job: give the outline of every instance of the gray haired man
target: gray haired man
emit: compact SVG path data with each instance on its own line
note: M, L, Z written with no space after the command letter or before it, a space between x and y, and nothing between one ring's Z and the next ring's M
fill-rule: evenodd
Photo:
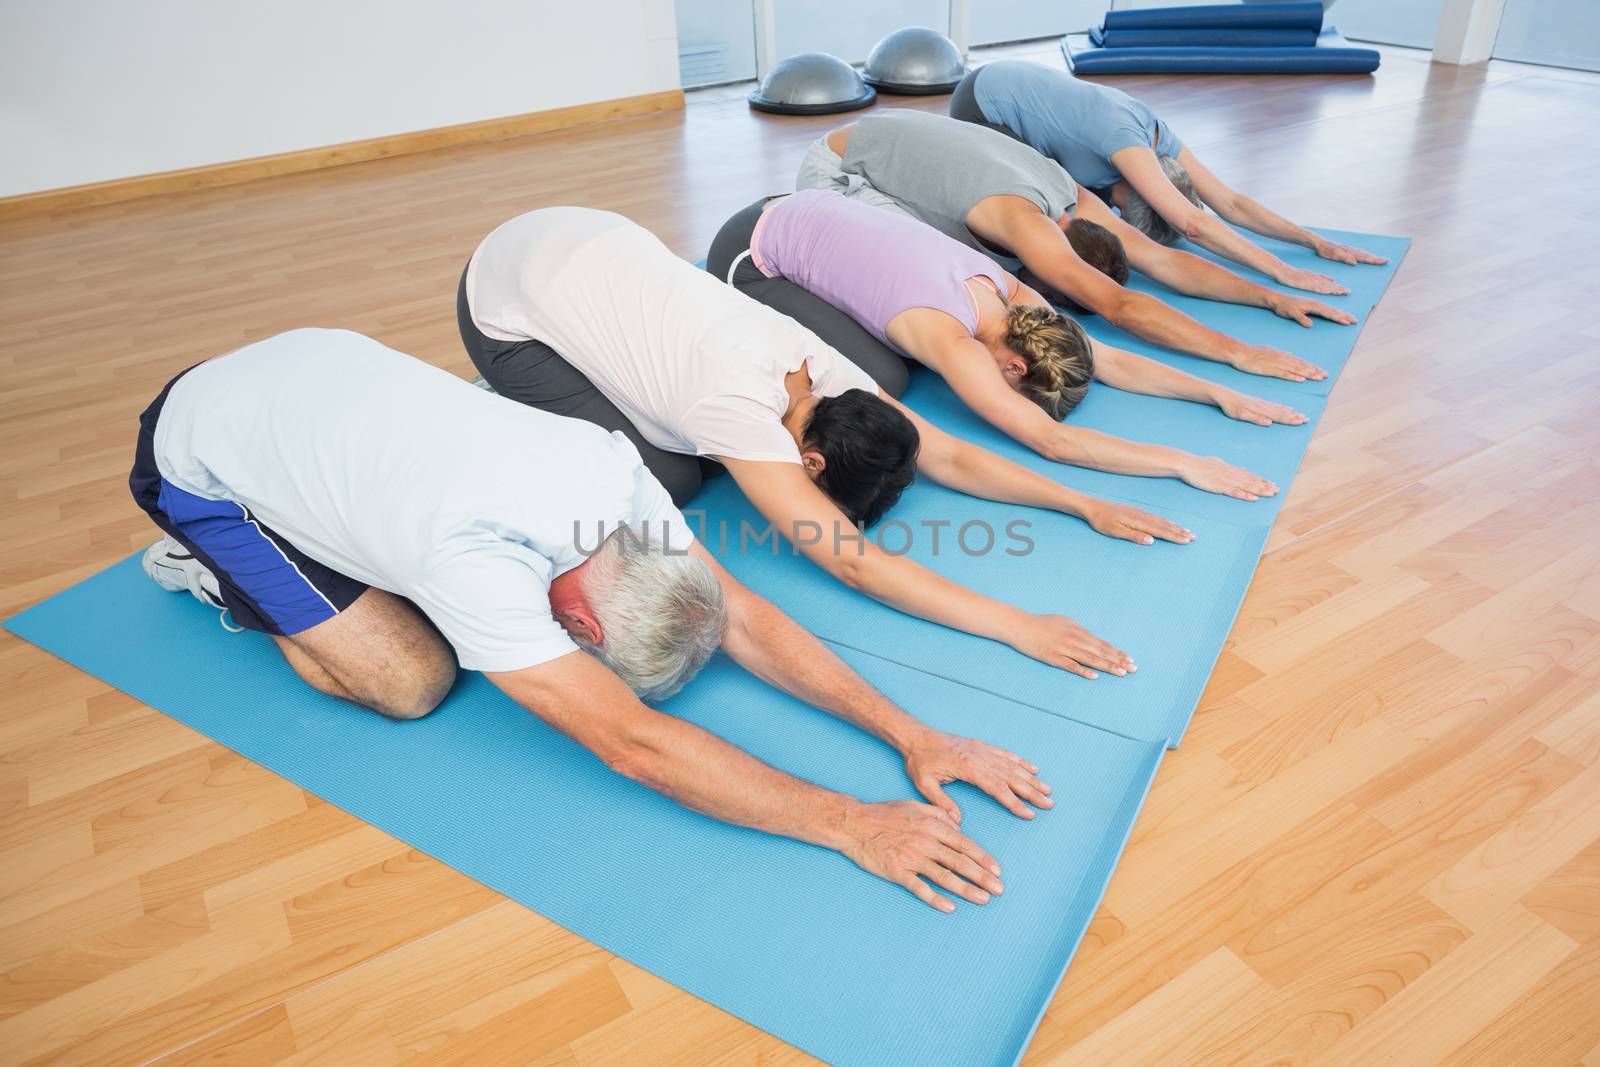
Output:
M978 904L1001 891L998 865L958 828L960 812L941 787L959 779L983 789L1020 818L1052 805L1034 766L1001 749L931 729L888 701L801 627L733 579L693 537L676 507L625 436L505 400L356 333L307 329L278 335L190 369L169 383L143 416L129 488L166 536L145 555L146 572L167 590L186 590L221 612L225 627L268 633L300 677L317 689L398 719L419 719L441 703L460 666L481 671L508 696L597 754L609 767L713 817L837 849L872 874L897 882L943 912L955 907L931 885ZM683 687L718 648L756 675L896 747L925 802L865 803L788 776L697 727L645 705Z

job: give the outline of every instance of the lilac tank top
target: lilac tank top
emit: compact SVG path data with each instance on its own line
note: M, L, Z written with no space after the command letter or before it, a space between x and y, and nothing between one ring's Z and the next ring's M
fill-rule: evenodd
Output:
M978 276L989 278L1003 299L1007 293L1006 274L993 261L931 227L891 210L867 205L832 190L807 189L790 195L769 206L758 221L751 239L751 259L766 277L784 277L838 308L887 344L886 327L899 312L923 306L947 313L975 334L979 315L964 282Z

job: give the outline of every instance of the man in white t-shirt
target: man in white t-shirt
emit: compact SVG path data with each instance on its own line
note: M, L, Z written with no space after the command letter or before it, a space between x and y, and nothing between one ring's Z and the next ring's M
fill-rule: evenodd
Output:
M172 381L144 414L129 488L167 537L146 553L145 569L163 588L187 589L241 629L268 633L300 676L317 689L402 720L427 715L445 697L460 666L481 671L513 699L589 748L612 768L714 817L838 849L869 872L895 881L943 911L954 907L927 882L979 904L1001 889L994 861L958 830L959 812L941 785L968 780L1023 818L1051 803L1034 767L1008 752L928 728L874 690L810 634L729 576L693 537L680 514L626 437L510 402L355 333L307 329L281 334L197 366ZM718 647L753 673L895 746L927 804L904 801L870 804L799 781L639 699L664 697L688 681Z
M918 472L959 492L1077 515L1102 533L1149 545L1157 537L1181 543L1193 540L1188 530L1138 509L1087 496L940 430L879 389L871 377L810 330L674 255L654 235L619 214L582 208L558 207L528 212L501 225L482 242L468 263L457 295L458 322L468 353L493 389L515 400L628 434L680 506L699 485L701 458L721 463L774 528L833 577L899 610L1007 644L1046 663L1092 678L1099 669L1123 675L1135 668L1131 658L1062 615L1029 613L951 582L902 555L889 554L856 534L879 519Z

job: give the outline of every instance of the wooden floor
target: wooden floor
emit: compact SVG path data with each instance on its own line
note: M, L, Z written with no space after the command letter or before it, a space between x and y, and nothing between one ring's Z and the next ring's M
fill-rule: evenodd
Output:
M1100 912L1030 1049L1029 1064L1600 1064L1600 272L1592 263L1600 238L1600 77L1505 64L1453 69L1395 50L1375 78L1127 78L1222 175L1304 222L1414 236L1416 243L1338 385L1188 738L1166 761ZM9 635L0 641L0 1062L314 1063L779 1064L807 1057L599 949ZM711 92L670 115L0 225L0 614L31 605L154 539L124 489L136 415L167 378L189 363L292 326L348 326L458 372L468 371L453 322L454 282L475 241L504 218L537 205L577 203L623 210L696 258L728 213L788 183L805 142L830 121L752 116L736 92Z

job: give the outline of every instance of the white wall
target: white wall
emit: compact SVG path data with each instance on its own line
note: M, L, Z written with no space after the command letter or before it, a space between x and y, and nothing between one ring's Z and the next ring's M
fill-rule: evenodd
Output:
M0 0L0 197L674 89L678 84L673 0L171 0Z
M810 51L827 52L852 63L862 63L881 38L901 28L919 26L947 33L949 18L949 0L780 0L776 6L777 52L779 58Z
M755 78L757 68L752 0L682 0L677 5L676 23L679 50L701 48L720 49L720 64L705 63L703 76L692 76L693 68L687 63L683 64L685 85L701 85Z
M971 44L978 45L1083 32L1091 26L1100 24L1109 8L1108 0L1053 0L1045 4L1036 0L973 0L971 7Z

